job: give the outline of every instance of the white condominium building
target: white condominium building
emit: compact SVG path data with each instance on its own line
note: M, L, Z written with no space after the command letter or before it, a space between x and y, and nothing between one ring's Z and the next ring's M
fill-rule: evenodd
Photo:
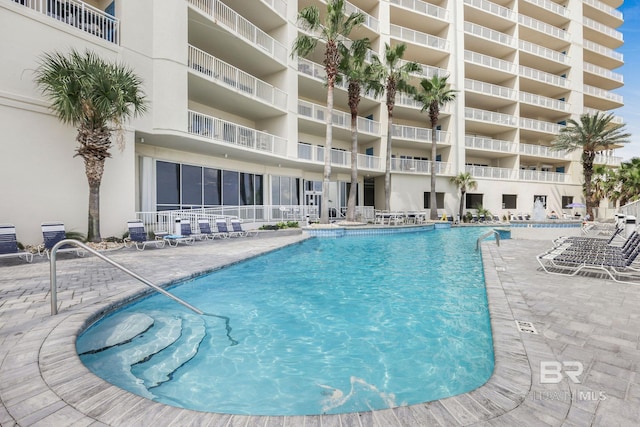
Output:
M0 24L3 64L0 68L0 120L2 131L0 222L14 222L24 243L38 243L40 221L61 220L71 229L86 232L88 190L82 160L74 157L76 130L56 120L35 84L32 73L43 53L88 49L131 66L140 77L151 107L144 116L128 123L124 149L114 148L106 166L101 192L102 236L123 234L127 221L139 212L226 207L248 218L264 219L273 209L301 209L326 203L338 218L346 206L352 154L358 156L358 204L362 212L385 208L384 181L388 123L385 97L362 96L357 123L359 151L351 154L351 124L345 84L336 86L334 99L331 192L328 201L321 198L327 94L321 48L306 59L292 55L292 44L302 30L296 19L300 10L313 4L326 14L325 0L95 0L0 0ZM391 210L420 211L429 207L430 169L436 167L438 209L451 215L458 212L459 192L449 179L468 171L478 183L464 198L465 210L474 211L479 205L502 217L510 213L531 212L536 198L558 213L570 202L583 202L580 154L550 151L551 141L568 119L587 112L615 110L624 104L616 90L623 85L623 76L616 71L624 62L618 50L624 39L617 29L623 22L619 0L354 0L346 2L347 14L357 10L367 17L350 38L370 38L372 52L383 58L384 45L407 44L404 59L422 64L422 71L414 76L414 83L436 74L447 77L458 98L443 109L436 129L431 129L428 116L412 98L399 93L393 112L391 155ZM602 152L595 163L615 166L621 160L612 152ZM437 145L437 158L431 158L432 132Z

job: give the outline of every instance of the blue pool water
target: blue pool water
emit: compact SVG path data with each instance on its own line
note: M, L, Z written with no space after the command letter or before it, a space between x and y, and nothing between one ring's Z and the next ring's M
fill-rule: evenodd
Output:
M471 391L485 383L493 372L494 358L481 257L475 250L476 240L487 228L456 228L394 235L324 239L316 238L225 268L173 288L172 292L211 315L200 317L161 295L152 296L113 314L92 326L78 339L77 348L85 365L98 375L123 388L159 402L202 411L260 415L293 415L352 412L419 403Z

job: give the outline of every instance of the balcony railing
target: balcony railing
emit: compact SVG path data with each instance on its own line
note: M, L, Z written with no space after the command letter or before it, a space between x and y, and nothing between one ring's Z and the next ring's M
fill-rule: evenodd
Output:
M584 71L594 74L598 75L602 77L616 81L623 84L623 75L602 67L587 62L583 62Z
M298 113L299 117L305 117L318 122L325 123L326 119L327 111L326 107L301 100L298 100ZM358 132L362 132L378 136L380 135L380 123L363 117L357 117L357 126ZM349 130L351 129L351 115L343 112L334 110L333 115L332 123L334 126Z
M608 14L620 20L624 19L623 18L623 13L618 10L598 0L583 0L583 3L587 4Z
M520 128L536 131L553 134L557 134L563 126L553 123L538 120L527 118L520 118Z
M583 21L585 26L599 32L607 35L613 38L622 42L623 40L623 34L620 32L612 28L584 16Z
M596 155L594 159L594 164L602 165L615 166L620 166L622 162L622 157L615 156L604 154L596 154Z
M188 111L188 133L216 141L255 151L270 153L276 155L285 156L287 151L287 140L270 134L246 127L227 121L193 111Z
M390 33L392 37L396 37L400 39L417 45L429 47L445 51L448 51L449 47L449 41L445 39L425 33L420 32L396 25L392 24Z
M512 89L506 87L470 79L465 79L465 90L470 91L481 93L488 95L514 100L516 99L516 91Z
M521 76L526 77L530 79L547 83L562 87L568 87L569 83L566 77L564 77L552 74L532 68L520 65L519 68Z
M309 161L320 164L324 162L324 147L302 143L298 143L298 159L301 160ZM380 157L359 154L357 155L358 163L358 169L362 169L378 171L382 171L382 161ZM349 151L337 149L331 149L331 165L341 167L351 167L351 152Z
M623 54L620 53L606 47L593 42L589 40L584 40L584 48L592 51L620 62L624 61L623 60Z
M569 36L568 32L552 25L546 23L530 17L525 15L518 15L518 22L522 25L548 35L550 35L563 40L568 40Z
M569 17L569 12L566 7L554 2L550 0L525 0L526 2L537 5L539 7L547 10L557 14L564 17Z
M515 74L517 69L517 65L513 62L507 61L486 55L471 51L465 49L465 61L485 66L491 68L503 71L510 73Z
M288 53L286 47L220 1L218 0L187 0L190 4L201 11L212 19L217 24L225 27L239 37L252 44L259 47L282 64L286 66Z
M469 135L465 135L465 147L470 148L494 151L516 154L517 152L517 144L513 142L483 137Z
M568 175L564 173L523 169L519 171L519 177L521 180L532 181L555 182L558 183L563 183L567 182Z
M465 110L465 119L469 119L473 120L486 122L495 124L499 125L510 126L516 126L517 122L517 118L511 115L467 107Z
M431 166L435 164L436 172L438 174L442 174L446 175L450 174L451 164L444 162L434 162L426 160L419 160L408 158L401 158L395 157L391 159L391 172L401 172L421 174L431 174Z
M421 14L431 16L443 20L448 21L448 10L432 4L419 0L390 0L390 4L391 3L416 12Z
M546 97L534 94L525 92L519 92L519 99L521 102L542 107L556 110L566 112L569 110L569 104L564 101L559 100Z
M618 103L623 104L623 98L622 96L606 90L588 85L584 84L583 89L584 93L593 96L597 97Z
M519 143L519 151L521 154L539 157L545 157L559 159L569 159L571 154L566 151L562 150L559 151L553 150L552 151L549 147L538 145Z
M603 113L607 114L608 113L597 109L589 108L585 107L582 112L585 114L595 115L597 113ZM622 117L618 116L614 116L612 120L613 123L617 123L621 124L625 122L624 121Z
M428 143L432 143L431 137L432 133L432 129L428 128L415 127L402 125L394 125L392 127L392 138ZM441 143L450 144L450 133L445 131L435 131L436 143Z
M515 20L516 13L512 10L504 7L492 2L485 0L464 0L464 3L497 16L513 21Z
M326 82L326 71L323 65L315 63L309 60L302 58L298 58L298 71L304 74L324 83ZM348 80L343 78L342 80L335 83L335 87L348 91ZM376 97L372 91L368 93L363 93L363 95L373 99Z
M363 24L366 27L377 33L379 30L379 21L374 17L350 3L347 1L345 4L345 12L348 16L353 13L360 13L365 17Z
M515 180L517 176L517 171L513 169L509 168L489 167L482 166L466 165L464 170L475 178L487 178L496 179L511 180Z
M33 0L16 0L16 2L35 11L102 39L115 44L119 44L120 26L120 21L115 17L82 1L74 0L61 0L55 1Z
M242 71L195 47L189 45L188 56L188 66L192 69L202 74L243 95L265 102L283 110L287 107L287 93Z
M567 64L568 62L568 58L566 54L550 49L544 47L524 40L519 40L519 48L522 50L537 56L543 57L560 63Z
M512 37L504 33L485 27L466 21L464 23L464 29L465 33L469 33L482 38L496 42L503 45L515 48L515 39Z
M445 77L449 75L449 71L448 70L429 65L420 64L422 70L413 74L417 75L417 76L430 79L434 76ZM400 67L409 62L401 59L398 63Z
M261 0L262 2L266 4L272 9L279 15L282 17L286 18L286 11L287 5L286 0Z

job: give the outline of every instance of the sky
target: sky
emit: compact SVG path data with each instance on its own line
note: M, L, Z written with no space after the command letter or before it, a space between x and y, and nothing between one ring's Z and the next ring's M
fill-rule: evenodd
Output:
M615 115L623 117L627 132L631 134L630 142L615 152L615 156L621 156L624 162L634 157L640 157L640 30L640 0L625 0L619 9L623 14L624 24L617 29L623 33L624 45L617 50L624 55L624 65L614 71L623 74L624 86L612 92L623 96L624 107L613 111Z

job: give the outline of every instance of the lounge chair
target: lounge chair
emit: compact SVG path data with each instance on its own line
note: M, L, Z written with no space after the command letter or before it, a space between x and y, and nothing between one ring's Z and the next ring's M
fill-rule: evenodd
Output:
M182 243L189 245L194 243L195 241L194 235L193 235L190 223L188 222L181 222L180 227L181 234L167 234L162 236L163 239L168 242L170 246L177 246Z
M41 227L44 241L45 242L38 247L38 252L41 257L45 255L50 259L50 252L57 243L66 238L66 233L64 224L61 222L42 222ZM70 252L75 252L77 256L84 256L85 251L80 248L68 245L64 245L58 248L57 253Z
M228 233L223 233L219 231L215 232L212 230L209 221L206 219L199 219L198 222L199 232L200 230L199 239L204 239L227 238L229 237Z
M227 226L226 220L222 219L216 221L216 227L218 231L218 232L226 234L229 237L242 237L244 233L231 230L229 230Z
M258 230L243 230L241 221L240 220L234 219L230 221L233 229L233 232L240 233L239 236L244 237L254 237L258 234Z
M135 246L139 250L144 250L147 245L154 245L158 248L163 248L165 245L165 240L158 238L152 240L149 239L143 223L141 220L131 220L127 222L129 232L129 236L123 240L126 247L130 247Z
M17 243L16 230L14 224L0 224L0 258L18 257L23 258L28 262L32 262L33 258L33 254L26 251L20 250Z

